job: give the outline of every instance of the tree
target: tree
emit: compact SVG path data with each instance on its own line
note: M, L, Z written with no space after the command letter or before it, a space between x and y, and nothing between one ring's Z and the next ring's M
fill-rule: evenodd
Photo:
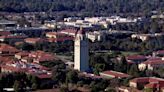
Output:
M69 90L67 86L63 85L64 86L60 87L60 92L69 92Z
M105 64L95 64L95 72L96 72L98 73L95 73L99 75L99 71L100 72L104 71L105 67Z
M121 56L120 59L119 61L118 59L117 63L116 61L114 65L114 70L117 71L127 73L128 68L128 64L124 56Z
M57 84L64 83L66 79L66 72L62 70L58 69L53 69L52 74L52 76L53 82L54 80Z
M128 73L133 76L136 77L140 76L139 75L139 70L136 64L133 64L130 68L129 72Z
M34 50L34 46L30 44L26 43L21 43L23 44L20 44L16 47L22 50L26 50L29 51Z
M106 15L116 13L118 14L123 13L131 13L135 15L138 14L138 12L141 13L143 15L148 15L151 11L155 10L160 11L164 10L164 9L162 6L164 3L162 0L153 0L150 2L147 0L142 0L138 1L134 0L125 0L127 1L119 0L102 0L104 1L96 0L75 0L77 1L71 0L36 0L38 1L32 0L13 0L9 1L5 0L1 0L0 2L1 4L0 9L1 11L10 12L47 12L52 12L54 11L60 12L58 15L62 12L64 12L64 14L66 14L65 12L68 12L68 14L74 16L72 15L90 16L95 16ZM139 11L137 12L135 11ZM82 11L82 15L81 13ZM61 17L60 15L59 17ZM40 3L41 2L43 3Z
M158 28L158 23L155 21L153 21L151 25L152 29L151 30L155 33L159 31Z
M66 76L67 81L71 83L76 83L78 79L78 75L76 71L69 71Z
M3 87L2 78L0 78L0 92L2 92L3 91Z
M122 69L121 73L122 72L127 73L128 68L128 64L126 59L125 56L122 56L120 62L122 66L121 70Z
M114 87L116 87L120 86L120 80L116 78L110 80L110 84L113 84L110 86Z
M35 76L31 76L31 84L36 84L38 87L38 78Z
M14 83L13 87L15 91L16 92L20 92L22 88L21 89L22 85L21 87L21 82L16 80Z
M116 90L114 89L115 88L110 87L106 88L106 91L104 92L116 92Z
M33 83L31 88L34 90L36 90L38 87L39 86L35 83Z
M145 88L144 91L145 92L154 92L153 89L149 88Z

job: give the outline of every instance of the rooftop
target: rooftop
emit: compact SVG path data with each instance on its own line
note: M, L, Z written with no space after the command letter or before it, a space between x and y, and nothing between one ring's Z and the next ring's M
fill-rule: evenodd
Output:
M0 36L4 36L11 35L11 33L7 31L0 31Z
M47 67L42 66L38 64L32 63L27 63L19 61L13 61L9 63L6 63L6 65L3 65L2 68L4 70L15 72L24 72L29 74L34 75L40 78L51 78L51 74L52 74Z
M145 64L152 64L150 65L157 64L164 64L164 60L148 60L142 63Z
M11 46L6 44L1 43L0 46L0 51L15 52L19 52L19 50L14 47Z
M132 56L127 56L126 59L131 60L146 60L147 58L145 56L141 55L130 55Z
M44 39L40 38L28 38L24 39L25 42L34 43L42 41L44 41Z
M14 54L16 55L23 56L28 56L29 54L29 52L23 51L18 53Z
M164 79L155 77L138 77L140 78L135 78L131 80L130 81L130 82L134 82L138 83L143 82L155 82L164 81Z
M123 77L121 78L126 77L130 77L130 75L123 73L115 71L110 70L108 71L101 72L101 74L111 75L114 76L118 78L119 77Z
M130 82L134 82L139 84L139 83L143 84L141 83L146 83L145 87L148 88L157 88L161 87L159 88L164 87L164 79L160 78L152 77L140 77L138 78L137 78L130 80Z

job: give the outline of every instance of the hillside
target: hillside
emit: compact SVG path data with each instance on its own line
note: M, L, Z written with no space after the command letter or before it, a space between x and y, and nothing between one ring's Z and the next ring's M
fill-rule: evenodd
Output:
M46 11L44 12L51 11L62 11L77 12L81 12L96 13L100 14L109 13L136 13L137 11L139 12L146 13L153 10L164 10L164 1L162 0L0 0L0 11L11 12L35 12Z

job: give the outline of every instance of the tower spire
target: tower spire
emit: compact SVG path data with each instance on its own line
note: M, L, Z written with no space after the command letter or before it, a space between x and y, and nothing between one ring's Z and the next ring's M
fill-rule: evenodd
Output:
M76 39L74 43L74 56L75 54L74 59L74 69L84 72L84 71L88 71L89 67L89 61L88 63L89 59L89 57L88 53L89 55L88 50L88 42L86 38L85 40L85 33L83 29L81 27L80 30L78 30L76 37Z

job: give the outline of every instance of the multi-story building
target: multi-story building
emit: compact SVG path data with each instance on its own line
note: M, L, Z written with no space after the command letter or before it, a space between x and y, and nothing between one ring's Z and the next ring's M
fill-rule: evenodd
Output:
M164 59L163 61L164 58L158 58L154 59L150 59L146 61L139 64L138 67L140 70L146 70L144 69L153 70L156 68L162 68L164 65Z
M86 33L87 38L91 40L93 42L97 41L101 41L105 39L105 35L101 32L95 31L94 32L90 32Z
M130 79L129 86L131 87L142 90L143 89L149 88L153 90L152 92L161 92L162 89L163 91L164 83L164 79L160 78L152 77L138 77L140 78L135 78L131 80Z
M83 72L88 71L89 67L89 61L88 63L89 58L88 47L88 42L86 37L84 31L81 30L77 33L81 33L81 35L77 35L75 39L74 46L74 56L75 54L74 61L74 69L78 70Z

